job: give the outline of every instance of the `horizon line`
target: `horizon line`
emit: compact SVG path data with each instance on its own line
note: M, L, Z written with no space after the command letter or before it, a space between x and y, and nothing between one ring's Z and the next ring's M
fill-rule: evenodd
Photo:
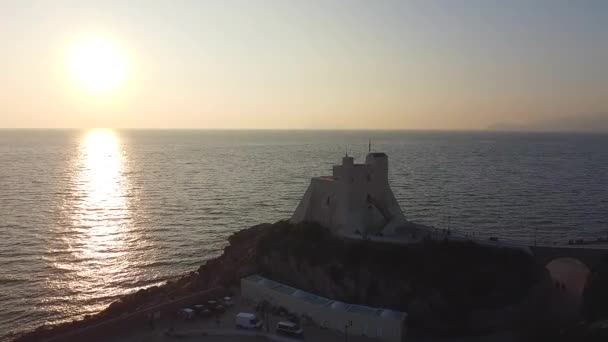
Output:
M196 128L174 127L169 128L147 127L107 127L99 126L97 127L0 127L0 131L17 130L24 130L40 131L44 130L67 131L83 131L97 129L124 130L139 131L274 131L278 132L283 131L290 131L311 132L315 131L340 132L459 132L463 133L470 132L514 133L554 133L597 134L608 134L608 130L553 130L549 129L545 130L523 129L519 130L483 128L441 129L427 128L400 128L394 129L374 128L370 129L352 128Z

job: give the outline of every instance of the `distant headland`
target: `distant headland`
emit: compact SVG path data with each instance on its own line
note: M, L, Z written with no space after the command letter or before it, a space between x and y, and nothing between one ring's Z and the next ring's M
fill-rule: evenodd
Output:
M535 132L569 132L592 133L608 133L608 113L598 112L599 113L584 114L573 116L562 117L553 119L538 120L527 122L511 122L505 121L488 126L487 130L498 131L512 131Z

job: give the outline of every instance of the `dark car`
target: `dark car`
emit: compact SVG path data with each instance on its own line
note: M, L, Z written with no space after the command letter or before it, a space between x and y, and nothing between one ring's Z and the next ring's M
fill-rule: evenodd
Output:
M212 315L212 311L204 305L200 304L194 306L194 310L197 315L205 317L208 316Z
M234 302L232 298L227 296L223 298L223 305L226 307L234 306Z
M219 302L215 300L209 300L207 303L207 305L208 309L215 313L221 313L225 311L225 307Z

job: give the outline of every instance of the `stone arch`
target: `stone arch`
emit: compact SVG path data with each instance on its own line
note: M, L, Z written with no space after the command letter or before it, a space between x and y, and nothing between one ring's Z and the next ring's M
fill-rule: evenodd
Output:
M561 293L566 303L570 305L572 310L578 312L581 308L583 296L587 281L591 272L590 268L586 263L575 257L563 256L550 259L544 267L548 270L557 293Z

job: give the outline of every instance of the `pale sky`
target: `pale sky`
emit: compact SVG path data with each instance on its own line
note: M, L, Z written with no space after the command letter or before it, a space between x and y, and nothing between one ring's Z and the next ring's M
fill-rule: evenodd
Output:
M589 114L608 113L608 1L516 0L374 1L286 1L61 1L0 0L0 128L70 128L93 127L144 128L390 129L482 129L497 124L521 124ZM94 36L106 39L126 56L128 63L121 83L107 92L95 93L70 78L67 55L78 42Z

